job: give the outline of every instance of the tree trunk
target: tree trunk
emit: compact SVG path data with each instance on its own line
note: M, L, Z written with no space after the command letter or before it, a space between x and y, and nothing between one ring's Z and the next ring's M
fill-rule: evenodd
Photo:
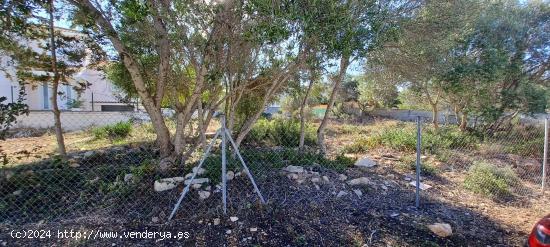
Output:
M302 151L304 146L305 138L305 119L306 121L305 116L306 118L305 110L309 96L311 90L316 78L313 73L316 73L312 70L310 70L310 81L307 89L300 107L300 133L299 146L299 150Z
M460 123L459 127L461 131L465 131L467 127L468 119L468 114L464 112L462 112L461 120Z
M437 130L439 129L438 112L439 112L438 108L438 104L437 103L433 103L431 104L432 110L432 124L434 125L434 129Z
M335 79L331 94L329 100L326 111L320 125L317 130L317 143L320 149L321 153L326 154L326 147L324 141L324 131L326 127L329 118L330 112L334 104L336 97L337 90L344 79L350 61L350 57L347 55L342 55L340 62L340 69L338 74Z
M151 119L152 124L156 134L157 134L156 142L160 152L161 157L164 158L171 156L173 151L173 146L170 137L169 131L164 121L161 110L161 105L156 105L155 100L148 90L144 79L141 74L138 64L119 37L116 30L97 8L89 1L83 0L72 1L92 16L95 20L96 24L109 39L115 49L120 55L124 64L130 75L137 92L141 99L141 102Z
M60 117L60 111L58 105L57 98L58 92L58 88L60 77L57 65L56 48L55 38L54 21L54 11L53 0L48 0L49 14L49 28L51 60L51 68L54 75L52 85L52 94L51 98L52 110L54 117L54 126L58 148L59 154L64 158L66 158L66 150L62 131L62 127Z
M265 109L273 97L278 91L284 82L288 80L295 71L299 64L295 64L292 68L286 71L280 73L283 73L277 77L270 88L264 96L261 106L255 114L249 119L244 123L235 141L238 148L241 143L252 128L254 124L261 115L261 114ZM297 60L301 60L300 58ZM301 61L297 62L300 63Z

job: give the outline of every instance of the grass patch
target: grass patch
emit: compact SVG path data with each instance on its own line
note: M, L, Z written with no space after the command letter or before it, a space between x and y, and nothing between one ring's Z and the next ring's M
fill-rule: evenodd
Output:
M350 153L357 153L380 147L384 147L403 152L412 152L416 150L417 136L416 125L408 123L401 123L394 126L386 126L369 136L364 136L360 137L353 143L345 147L344 151ZM426 126L423 130L422 137L422 141L421 145L424 152L435 154L443 150L454 149L476 149L480 139L475 136L468 133L460 132L456 126L448 126L440 127L437 131L430 126Z
M518 185L519 179L513 170L509 167L501 168L486 162L475 162L469 169L464 182L464 187L469 190L475 193L490 197L494 199L504 199L512 196L511 187Z
M291 147L296 147L299 145L300 131L300 122L295 120L283 119L277 118L272 120L263 119L258 120L246 138L244 142L260 145ZM305 145L312 146L316 144L316 130L314 126L306 123L305 137L304 142Z
M107 138L112 140L116 140L123 139L129 136L130 133L132 129L132 123L130 122L119 122L117 123L112 125L108 125L100 127L93 128L91 131L93 136L97 139L103 139Z
M403 171L407 172L411 172L416 171L416 156L414 155L405 155L407 156L403 156L397 164L397 168ZM421 171L422 175L425 175L432 176L438 173L438 168L434 166L431 162L426 161L422 161L421 164Z

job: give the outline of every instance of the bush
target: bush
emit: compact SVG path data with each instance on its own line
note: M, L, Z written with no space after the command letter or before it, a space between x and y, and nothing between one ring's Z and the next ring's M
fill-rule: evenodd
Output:
M354 143L344 148L344 151L354 153L363 152L369 149L380 147L387 147L398 151L411 152L416 150L416 126L409 124L399 124L396 126L385 127L377 132L367 137L361 137ZM423 128L422 139L422 150L429 153L437 153L443 150L454 149L476 149L480 139L468 133L460 132L456 126L445 126L436 131L431 127Z
M519 180L517 176L510 167L501 168L486 162L477 162L470 167L465 179L464 184L465 188L475 193L484 195L496 199L503 199L511 196L511 187L517 185Z
M265 144L274 146L295 147L299 146L300 130L300 121L292 120L277 118L272 120L262 119L258 120L246 138L246 143ZM311 124L306 124L304 144L310 146L315 145L316 141L315 129Z
M132 124L129 122L119 122L113 125L107 125L102 127L98 127L91 130L93 134L96 139L102 139L106 138L113 139L122 139L127 137L130 133L132 128Z

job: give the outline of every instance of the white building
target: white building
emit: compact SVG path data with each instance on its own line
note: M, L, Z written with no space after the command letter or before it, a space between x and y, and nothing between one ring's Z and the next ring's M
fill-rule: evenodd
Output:
M105 78L102 72L92 69L87 68L88 59L87 57L81 70L72 76L73 81L68 85L59 85L58 105L61 110L68 111L131 111L136 107L132 104L125 103L120 101L119 93L110 81ZM52 87L50 83L44 83L41 85L27 85L25 89L26 94L25 101L31 111L38 111L51 110ZM0 97L5 96L8 102L13 102L17 100L20 86L16 78L14 67L7 66L3 66L5 71L0 71ZM74 89L78 81L84 81L90 85L79 94ZM70 35L77 36L82 34L76 31L68 29L58 28L65 35ZM38 52L42 50L38 44L27 44ZM8 57L1 57L0 61L5 65L8 60Z

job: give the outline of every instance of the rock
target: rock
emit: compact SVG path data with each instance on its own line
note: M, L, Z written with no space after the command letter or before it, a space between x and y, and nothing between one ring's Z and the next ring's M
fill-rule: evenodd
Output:
M9 180L12 176L13 178L14 172L9 170L5 170L3 174L6 180Z
M167 178L156 180L154 184L154 190L158 192L159 192L172 189L176 187L177 185L178 184L185 180L184 179L183 177L174 177L170 178Z
M290 179L296 180L299 179L300 176L298 174L292 173L290 174L289 174L286 176Z
M316 177L312 178L311 177L311 182L316 183L320 182L320 178Z
M360 167L369 168L373 167L377 165L376 162L369 158L367 157L365 157L356 161L355 166Z
M124 182L128 183L131 182L132 178L133 180L133 174L129 173L130 174L125 174L124 178Z
M330 181L328 176L322 176L323 181L328 182Z
M320 186L317 184L313 185L315 186L316 190L320 190Z
M211 194L211 192L207 191L200 191L198 192L200 199L202 199L203 200L208 198Z
M228 171L226 175L226 179L229 181L233 179L235 177L235 173L232 171Z
M22 190L17 190L13 192L12 191L12 195L17 196L21 194L22 192Z
M154 223L158 223L160 221L159 217L154 216L153 218L152 216L151 222Z
M209 179L207 178L197 178L193 179L192 183L191 182L190 178L189 180L185 180L184 183L185 185L192 184L196 184L208 183L209 181Z
M362 177L354 179L353 179L347 182L349 186L364 185L370 185L372 182L366 177Z
M233 216L231 217L230 218L231 222L235 222L238 221L238 217L234 216Z
M203 168L194 167L192 170L193 174L195 172L197 172L197 175L201 175L205 173L207 171Z
M250 231L253 232L257 232L258 229L256 228L250 228Z
M299 179L295 181L299 184L301 184L305 182L305 179Z
M452 228L449 224L445 223L434 223L436 224L428 225L428 228L435 234L440 237L448 237L452 235Z
M80 167L80 164L76 162L70 162L69 165L69 167L76 168Z
M84 158L88 158L94 155L95 154L94 151L88 151L84 153L83 156Z
M300 166L294 166L290 165L282 169L284 170L284 171L292 173L302 173L304 172L304 168Z
M338 195L337 193L337 198L339 198L348 194L347 192L343 191L339 191Z
M343 174L339 174L338 180L339 179L340 181L344 181L347 180L348 177L347 176Z
M391 216L389 217L395 217L399 216L399 213L393 213L389 215Z
M425 184L421 182L420 182L419 186L421 190L426 190L431 188L433 186L426 184ZM416 187L416 181L411 181L411 182L407 184L411 185L409 186Z
M227 230L226 233L227 234L231 234L232 231L231 230Z
M385 190L386 190L389 188L385 185L381 185L380 187Z
M353 190L353 191L359 198L363 195L361 190L357 189Z
M215 218L213 221L213 223L215 226L220 224L220 219L219 218Z
M194 189L200 189L202 186L202 184L193 184L190 186Z

